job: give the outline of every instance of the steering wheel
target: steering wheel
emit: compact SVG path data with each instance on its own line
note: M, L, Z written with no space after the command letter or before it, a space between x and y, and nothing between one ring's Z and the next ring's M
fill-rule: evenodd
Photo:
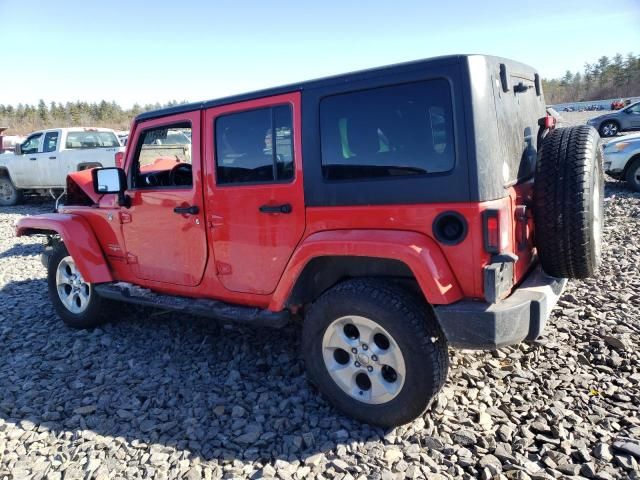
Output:
M187 163L179 163L172 168L169 174L169 184L177 186L182 185L192 185L192 165Z

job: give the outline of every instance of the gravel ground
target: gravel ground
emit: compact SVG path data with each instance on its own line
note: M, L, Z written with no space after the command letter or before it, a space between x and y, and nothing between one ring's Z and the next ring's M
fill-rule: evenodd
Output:
M300 329L294 325L280 331L221 328L211 322L122 305L111 323L92 331L75 331L63 326L49 304L38 239L14 239L13 224L21 216L50 211L52 204L34 202L0 211L0 478L64 478L241 478L248 477L372 479L417 478L489 478L514 479L573 478L640 478L640 329L638 310L640 302L640 196L612 180L606 184L606 215L604 261L597 279L570 282L540 342L501 349L495 353L452 351L450 378L430 412L410 424L388 431L357 423L335 412L306 382L299 350Z

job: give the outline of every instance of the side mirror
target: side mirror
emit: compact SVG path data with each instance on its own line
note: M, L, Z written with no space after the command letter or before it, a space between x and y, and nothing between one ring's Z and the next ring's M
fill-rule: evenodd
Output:
M16 144L14 148L14 151L15 155L22 155L22 153L21 144Z
M124 193L127 187L127 182L126 175L123 169L115 167L111 167L107 168L98 168L91 170L94 190L97 194L118 194L118 204L128 209L131 205L131 200L129 196Z
M111 168L97 168L92 170L93 187L96 194L118 194L123 193L126 189L126 176L124 170L117 168L109 167Z

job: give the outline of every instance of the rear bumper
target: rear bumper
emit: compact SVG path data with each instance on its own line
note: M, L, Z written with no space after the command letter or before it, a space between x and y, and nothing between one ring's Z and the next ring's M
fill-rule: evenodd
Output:
M449 305L436 306L435 311L442 329L450 345L457 348L474 349L494 349L528 340L534 340L540 335L553 308L566 284L566 280L547 276L538 265L518 288L507 298L499 302L490 304L484 302L462 301Z

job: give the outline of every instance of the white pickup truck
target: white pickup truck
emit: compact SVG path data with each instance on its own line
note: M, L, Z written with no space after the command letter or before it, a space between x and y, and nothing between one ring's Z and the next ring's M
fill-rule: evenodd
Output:
M85 128L79 127L43 130L31 133L22 144L16 146L15 152L0 155L0 206L14 205L20 202L24 193L50 194L54 197L65 190L67 173L97 167L115 166L117 156L122 155L124 148L113 130L101 128Z

